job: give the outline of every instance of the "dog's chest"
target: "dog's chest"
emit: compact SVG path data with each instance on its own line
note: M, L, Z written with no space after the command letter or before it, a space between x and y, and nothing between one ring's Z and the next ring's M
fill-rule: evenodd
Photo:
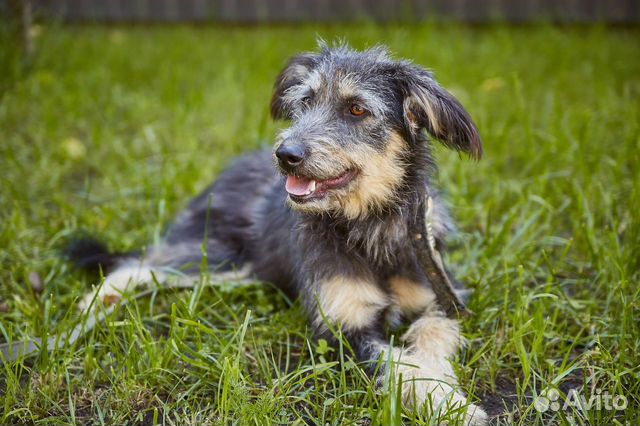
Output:
M396 267L399 263L403 263L413 255L412 247L409 238L408 225L401 215L382 218L373 218L353 226L346 231L346 246L352 250L357 250L362 257L367 259L373 269L387 269Z

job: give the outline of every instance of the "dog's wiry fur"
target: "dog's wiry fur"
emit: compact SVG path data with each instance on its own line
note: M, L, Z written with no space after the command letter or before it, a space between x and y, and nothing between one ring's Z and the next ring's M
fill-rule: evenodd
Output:
M252 277L276 284L291 294L300 296L318 336L335 341L329 325L340 326L360 360L374 360L391 355L395 362L392 368L404 378L404 402L431 402L432 406L466 406L466 422L481 425L487 417L479 407L468 403L459 388L449 359L455 356L460 340L458 322L444 317L437 308L429 283L418 264L409 235L409 223L417 215L421 186L426 185L434 201L433 229L439 248L453 226L447 210L429 179L435 169L427 133L447 146L479 159L483 149L475 125L461 105L436 83L431 73L407 61L395 61L380 47L359 53L344 46L330 48L323 44L318 53L305 53L292 58L277 79L271 109L274 118L291 120L291 125L280 133L272 152L263 151L240 158L180 214L161 245L153 248L143 260L126 260L108 275L99 297L124 291L129 283L147 281L154 270L157 279L166 279L166 267L198 273L203 237L211 266L226 265L228 270L243 269ZM417 318L404 336L405 348L389 348L383 332L386 319L393 313L400 313L404 319Z

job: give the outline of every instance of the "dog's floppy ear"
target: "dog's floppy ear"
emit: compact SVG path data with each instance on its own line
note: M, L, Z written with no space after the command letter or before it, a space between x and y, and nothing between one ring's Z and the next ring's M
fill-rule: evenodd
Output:
M403 109L405 122L412 133L420 132L423 127L428 133L448 147L468 154L475 159L479 159L482 155L482 144L478 130L468 113L455 97L440 86L429 71L409 63L401 63L398 71L400 83L404 97Z
M275 119L291 119L291 110L290 106L286 101L284 97L285 93L288 89L301 83L303 80L316 65L319 59L318 55L310 53L303 53L291 58L287 64L277 77L271 102L271 116Z

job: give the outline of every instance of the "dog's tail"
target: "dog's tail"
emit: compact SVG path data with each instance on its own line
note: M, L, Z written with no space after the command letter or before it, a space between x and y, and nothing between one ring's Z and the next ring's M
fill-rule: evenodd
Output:
M105 273L114 269L120 261L132 255L132 253L118 253L110 251L105 243L94 237L83 233L72 236L69 240L63 250L63 256L81 269L87 270L93 272L101 270Z

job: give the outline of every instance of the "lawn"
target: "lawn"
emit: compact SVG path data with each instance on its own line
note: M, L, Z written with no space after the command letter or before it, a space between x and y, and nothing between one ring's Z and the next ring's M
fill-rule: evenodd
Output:
M37 27L37 55L21 67L5 37L0 46L0 190L0 342L66 332L82 321L74 303L100 278L74 269L59 253L68 237L81 229L91 232L117 251L136 250L159 239L174 214L239 154L271 143L280 124L269 120L268 108L273 80L289 55L314 48L316 34L330 40L342 36L357 48L386 43L397 57L407 57L434 70L439 80L461 100L476 120L485 144L485 158L477 164L439 147L436 152L441 166L438 179L459 223L460 234L451 241L450 265L474 292L469 305L476 314L462 323L468 345L455 362L464 390L495 416L494 424L624 425L640 423L640 30L636 28L525 26L521 27L436 25L405 26L145 27ZM265 285L229 286L160 291L125 305L74 344L0 365L0 424L400 424L431 424L428 415L399 409L393 386L376 392L346 347L332 349L311 339L301 307ZM536 395L552 396L550 389L559 389L560 410L537 411ZM575 394L595 403L577 406ZM604 396L618 396L616 411Z

